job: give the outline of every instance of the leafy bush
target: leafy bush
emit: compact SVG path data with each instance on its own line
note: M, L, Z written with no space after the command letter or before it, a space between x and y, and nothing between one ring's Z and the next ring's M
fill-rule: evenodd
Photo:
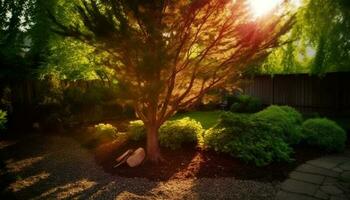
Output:
M231 105L230 110L231 112L242 113L253 113L258 111L261 110L262 106L262 104L260 100L254 97L253 97L246 95L240 95L236 97L235 100L229 100L235 102Z
M305 121L302 126L302 130L305 136L305 141L310 145L319 147L324 149L330 152L334 151L339 152L345 149L346 136L346 132L337 124L335 122L325 118L316 118L310 119Z
M289 144L295 144L299 143L302 138L301 125L303 119L301 114L293 108L286 106L269 106L269 107L253 115L265 123L270 126L270 130L277 134Z
M130 121L129 124L128 128L128 132L130 139L135 141L139 141L145 138L146 136L146 130L144 124L141 120L136 120L134 121Z
M114 125L101 123L99 124L94 126L95 128L95 135L98 140L103 141L110 141L117 138L118 131L116 130L118 129L113 126Z
M5 128L5 126L7 122L7 113L4 111L0 110L0 130L4 130Z
M159 136L160 144L163 146L168 147L172 149L176 149L180 148L183 143L197 142L197 137L201 136L204 130L201 125L200 123L195 120L194 120L187 117L182 119L169 121L165 122L160 128L159 131Z
M203 129L200 123L187 117L181 119L175 120L171 120L166 122L160 127L159 132L159 140L161 145L167 147L174 149L180 148L182 143L189 142L194 142L197 140L197 136L199 137L203 133ZM146 129L143 122L139 120L129 122L128 131L128 135L131 140L138 141L142 140L146 138Z
M293 151L286 142L277 134L273 131L271 131L271 126L253 115L246 115L230 113L225 113L221 118L218 124L204 133L203 143L205 147L213 149L216 151L221 152L228 153L247 162L252 162L259 166L267 165L274 161L291 161L290 155Z
M68 88L63 91L63 101L62 103L66 106L68 106L73 113L77 113L81 112L85 110L90 110L96 106L99 105L99 106L103 105L107 102L117 98L118 90L113 86L109 87L101 85L96 84L92 84L91 86L86 88L73 86Z

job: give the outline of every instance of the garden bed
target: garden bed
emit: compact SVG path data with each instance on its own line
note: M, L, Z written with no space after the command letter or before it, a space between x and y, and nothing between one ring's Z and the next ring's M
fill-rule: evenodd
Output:
M114 169L116 163L115 159L129 149L135 149L139 147L145 147L145 139L139 141L141 142L136 142L130 138L126 139L119 138L113 142L105 141L101 146L101 143L89 143L91 135L85 131L78 131L78 134L73 134L79 142L88 148L94 154L96 162L109 174L116 175L123 177L137 177L146 178L150 180L157 180L205 178L232 177L237 179L263 181L267 182L280 181L286 179L289 173L294 170L297 166L306 162L326 155L326 149L308 145L305 140L297 145L289 144L295 153L289 156L294 160L290 162L284 161L280 162L276 159L272 162L261 165L262 167L258 167L252 161L248 164L240 159L233 157L226 153L220 153L213 151L214 147L204 150L195 144L186 144L176 150L169 149L162 146L161 151L165 162L155 165L147 162L136 168L129 168L126 164ZM207 130L215 125L223 111L216 111L214 112L192 112L178 115L173 118L174 120L181 119L188 117L201 123L203 127ZM128 121L118 121L110 124L115 125L119 131L123 132L127 131ZM228 119L236 123L240 122L241 118L238 118L233 115L228 115ZM261 159L261 156L257 155L258 149L252 149L256 152L252 154ZM265 142L263 141L256 141L259 137L251 140L252 144L256 142ZM269 130L260 134L270 134ZM248 122L247 127L252 126ZM252 132L253 135L258 132ZM243 130L247 134L247 130ZM275 121L271 119L268 121Z
M290 163L277 163L264 167L257 167L251 164L247 164L238 159L232 157L228 155L211 151L204 151L198 148L193 145L189 145L178 150L172 150L165 148L160 149L165 160L165 162L155 165L147 162L136 168L129 168L126 164L113 169L116 157L120 155L126 150L132 148L134 149L144 144L131 143L124 145L110 143L98 148L92 150L95 154L96 162L103 167L104 171L111 174L126 177L140 177L152 180L187 179L188 178L202 178L233 177L237 179L265 181L267 182L284 180L292 170L299 165L305 162L325 155L325 153L317 149L306 147L297 147L295 153L295 161Z

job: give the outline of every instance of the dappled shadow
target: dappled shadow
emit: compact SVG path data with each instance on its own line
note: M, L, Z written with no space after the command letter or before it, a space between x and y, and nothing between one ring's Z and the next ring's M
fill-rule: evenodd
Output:
M233 157L227 154L219 153L212 151L206 151L192 145L186 145L179 149L173 150L162 148L162 155L167 161L158 165L154 165L149 163L145 163L137 168L131 168L126 165L123 165L117 168L113 168L116 157L120 155L128 149L143 146L145 145L141 143L138 144L132 143L119 147L108 147L107 150L99 151L95 152L95 158L98 164L102 166L105 172L124 177L137 177L146 178L150 180L163 181L173 179L196 178L209 178L232 177L242 180L252 180L266 182L277 181L281 181L288 177L288 174L297 166L302 163L323 155L321 151L315 150L311 148L297 148L296 154L295 156L297 161L289 163L288 162L276 163L263 167L257 167L253 164L248 164L241 160Z
M58 136L35 136L23 138L12 144L0 149L2 169L6 169L5 175L11 175L6 184L0 184L4 189L14 196L9 197L0 195L1 199L70 199L74 198L81 199L129 199L213 199L225 199L231 196L238 199L247 199L252 198L265 199L274 193L274 186L271 182L278 181L281 176L281 172L288 173L283 166L289 164L278 164L259 169L250 165L246 165L230 156L208 151L203 151L188 144L182 149L174 151L167 149L162 149L163 155L168 161L158 166L145 164L137 168L122 167L114 169L112 163L119 152L112 148L107 146L104 152L104 160L99 160L92 153L70 138ZM95 161L101 161L105 169L97 165ZM122 148L118 147L121 152L130 147L126 145ZM301 150L302 155L308 154L306 150ZM0 182L4 180L2 173ZM133 144L137 147L143 144ZM121 176L114 176L110 174L115 174Z
M55 187L53 187L34 198L35 199L66 199L71 198L83 192L85 192L89 189L93 187L98 183L84 179L82 180L77 181L70 183L68 183L64 185L60 185Z
M11 159L5 161L7 168L8 171L12 173L20 172L26 169L27 168L31 167L36 163L44 159L44 156L38 156L36 157L26 158L26 159L15 161L11 158Z
M256 199L265 200L263 199L270 200L274 198L278 190L278 183L271 183L263 182L248 180L239 180L232 178L217 178L215 179L203 178L201 179L197 179L192 181L192 186L189 190L187 199L192 199L194 198L204 200L210 200L214 199L218 200L223 199L230 199L249 200Z
M126 193L137 195L143 195L153 188L159 183L149 181L145 179L136 180L137 184L135 186L135 179L114 177L105 173L100 167L96 165L94 158L90 153L70 138L57 136L35 136L30 138L26 137L20 139L15 143L0 150L2 165L2 173L0 178L5 176L11 178L2 179L1 189L7 192L0 192L0 199L70 199L74 198L83 199L100 199L101 196L109 196L112 200L121 193L125 196Z
M50 175L49 173L43 172L38 174L24 178L19 178L10 184L8 188L7 189L14 192L18 192L24 189L34 185L43 180L47 179Z

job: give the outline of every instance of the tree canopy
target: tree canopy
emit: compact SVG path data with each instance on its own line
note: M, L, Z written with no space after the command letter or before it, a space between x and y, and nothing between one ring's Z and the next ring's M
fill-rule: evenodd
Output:
M52 23L47 13L55 13L56 17L63 22L70 22L75 18L73 9L77 1L53 0L54 1L38 0L14 0L12 1L0 1L0 62L1 66L0 71L0 76L13 79L32 78L44 78L48 76L54 76L60 79L70 79L68 80L107 78L111 74L110 70L106 70L103 65L99 60L101 56L96 56L95 49L83 44L82 42L61 37L54 34L50 28Z
M348 0L304 0L300 6L296 19L296 23L289 34L285 36L285 40L292 41L287 45L276 49L262 66L261 72L266 73L304 73L321 74L329 72L344 71L350 71L350 17L350 5Z

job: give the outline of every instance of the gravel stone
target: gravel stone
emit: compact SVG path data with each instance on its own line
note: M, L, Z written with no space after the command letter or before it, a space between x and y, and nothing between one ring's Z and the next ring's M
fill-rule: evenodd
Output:
M5 155L6 167L13 170L5 172L21 179L12 181L6 189L18 199L88 199L92 200L117 199L169 199L173 200L182 199L236 199L249 200L247 199L267 200L274 199L279 187L279 183L270 183L247 180L237 180L233 177L227 178L176 179L165 181L157 182L142 178L127 178L115 176L105 173L101 167L97 165L92 154L71 138L60 136L38 136L34 137L27 137L19 140L11 146L1 145L4 147L0 151L0 155Z

